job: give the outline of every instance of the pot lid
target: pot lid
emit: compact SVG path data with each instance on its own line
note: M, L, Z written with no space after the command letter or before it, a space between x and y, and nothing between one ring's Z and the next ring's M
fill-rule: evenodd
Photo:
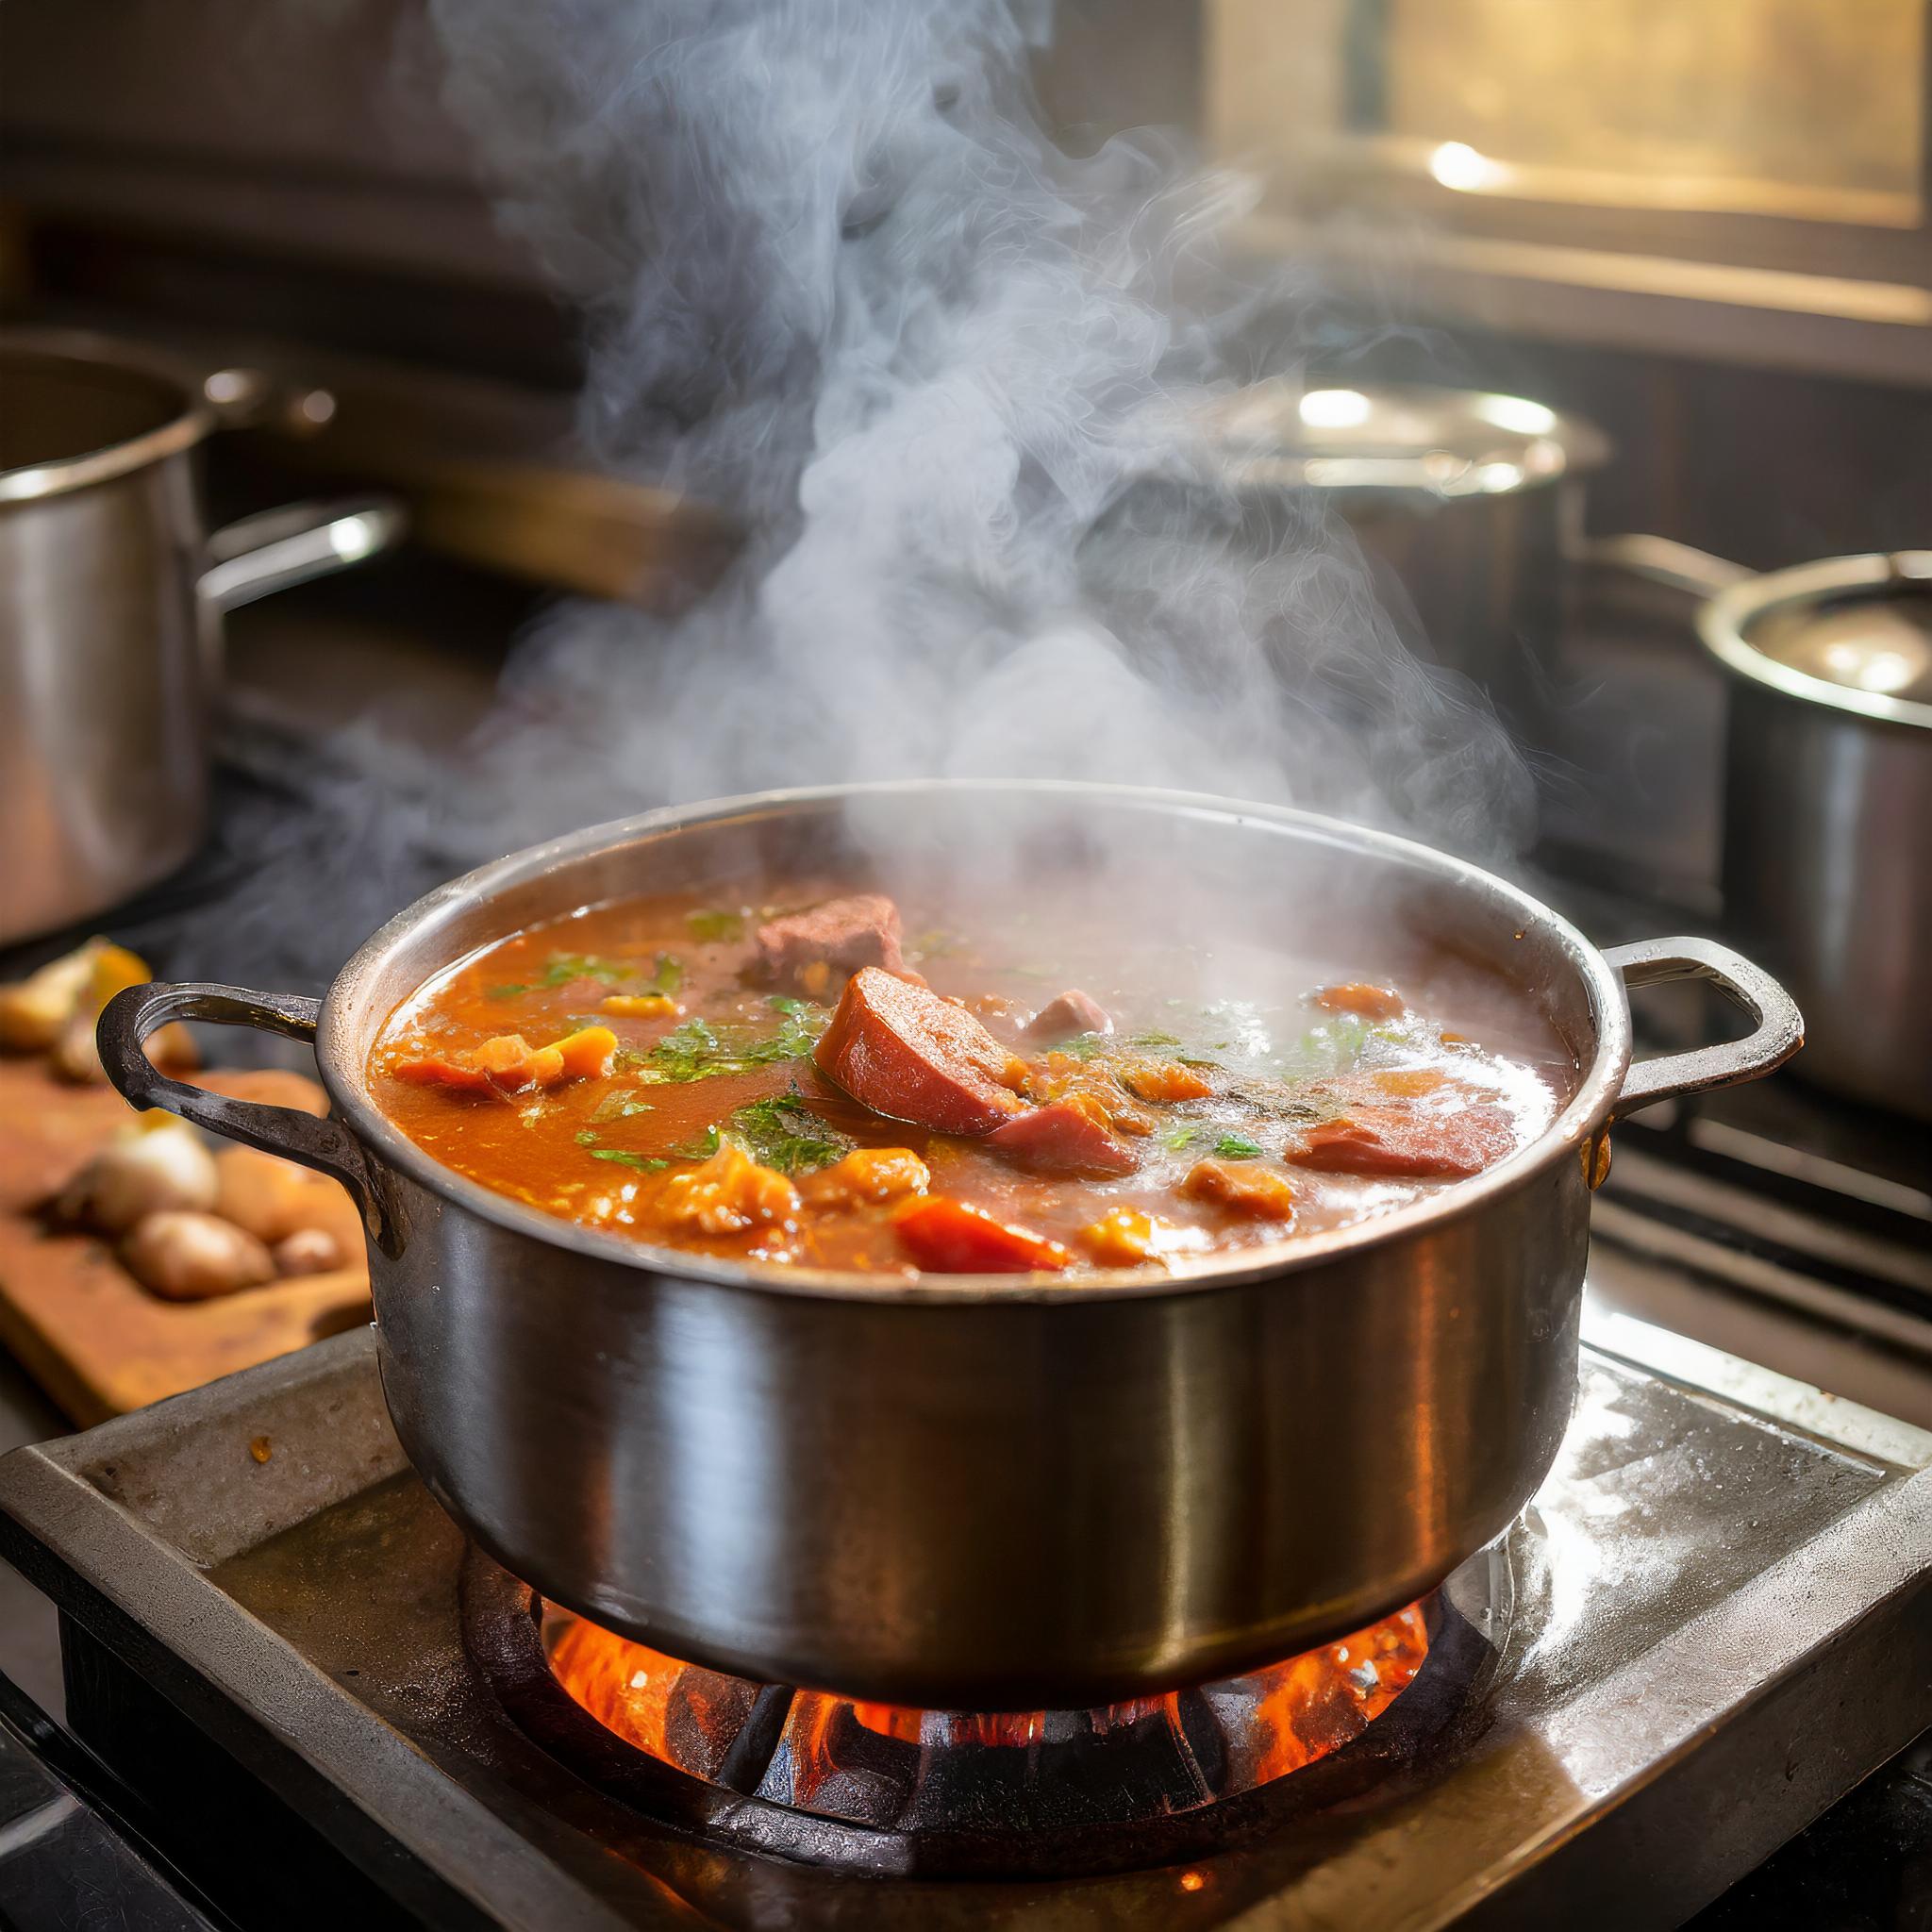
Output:
M1418 492L1441 498L1505 494L1554 481L1566 474L1596 467L1609 456L1608 441L1593 425L1525 397L1483 391L1402 385L1303 383L1278 379L1216 400L1204 418L1215 456L1245 485Z
M1707 643L1733 670L1789 695L1888 721L1932 727L1932 552L1906 552L1833 559L1749 580L1713 599L1702 621Z

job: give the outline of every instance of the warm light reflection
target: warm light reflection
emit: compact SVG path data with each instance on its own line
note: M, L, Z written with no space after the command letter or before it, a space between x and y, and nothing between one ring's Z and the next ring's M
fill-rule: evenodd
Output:
M1429 157L1428 167L1432 177L1443 187L1457 192L1477 192L1491 185L1503 171L1499 165L1465 142L1446 142L1435 148Z
M1334 428L1356 426L1367 421L1372 409L1370 398L1362 392L1346 389L1326 389L1306 391L1297 405L1300 421L1308 427Z
M1474 413L1494 426L1512 432L1533 437L1547 435L1557 426L1556 413L1544 405L1525 398L1495 394L1478 396L1472 405Z

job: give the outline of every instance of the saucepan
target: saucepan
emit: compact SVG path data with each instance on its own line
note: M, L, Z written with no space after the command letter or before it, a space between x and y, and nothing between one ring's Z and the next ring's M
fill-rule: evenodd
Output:
M369 939L320 1001L212 985L152 985L117 997L101 1020L102 1059L124 1095L332 1174L355 1192L367 1224L382 1384L402 1444L436 1498L486 1551L547 1597L669 1653L741 1674L911 1705L973 1709L1092 1706L1230 1674L1334 1637L1420 1596L1506 1526L1548 1472L1572 1407L1590 1201L1617 1116L1664 1097L1767 1074L1801 1043L1798 1010L1764 973L1708 941L1671 939L1603 951L1513 884L1424 846L1314 815L1133 788L932 782L768 793L596 827L502 859L432 892ZM737 1264L650 1246L552 1218L441 1168L382 1116L364 1075L371 1044L396 1003L472 948L536 920L624 896L862 861L881 836L927 867L1006 836L1019 823L1012 864L1081 865L1090 852L1126 854L1151 892L1184 877L1257 943L1290 953L1308 922L1375 908L1383 929L1493 977L1503 997L1532 1004L1574 1056L1573 1093L1545 1135L1498 1167L1379 1219L1166 1276L887 1278ZM249 1024L312 1041L334 1110L325 1120L210 1094L162 1076L141 1050L147 1034L176 1018ZM1625 988L1703 975L1751 1013L1750 1033L1734 1043L1633 1063Z
M282 508L207 534L192 464L196 448L215 428L250 420L266 406L270 386L250 371L191 374L157 353L75 332L21 330L0 334L0 943L58 928L91 916L170 872L193 851L206 830L213 703L220 677L220 613L275 590L359 561L398 540L401 517L390 503L370 498Z
M1729 692L1723 850L1725 923L1788 978L1810 1023L1805 1075L1853 1098L1932 1120L1932 550L1853 555L1761 575L1655 536L1593 539L1581 555L1698 595L1697 632L1726 675Z

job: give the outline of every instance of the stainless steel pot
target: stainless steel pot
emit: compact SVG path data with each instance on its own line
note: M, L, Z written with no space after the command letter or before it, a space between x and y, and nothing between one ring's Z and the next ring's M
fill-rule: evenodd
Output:
M1797 1010L1757 968L1706 941L1666 941L1599 954L1561 919L1505 881L1425 848L1318 817L1169 793L1086 786L918 783L770 794L602 826L501 860L431 893L368 941L319 1003L214 986L150 986L117 998L101 1022L103 1061L125 1095L333 1174L357 1193L367 1220L383 1386L403 1444L431 1491L487 1551L546 1595L675 1655L736 1673L910 1704L983 1709L1091 1705L1253 1666L1347 1630L1422 1594L1509 1522L1546 1474L1571 1408L1591 1185L1606 1171L1611 1118L1657 1098L1765 1074L1800 1044ZM449 961L531 921L619 896L835 865L854 848L897 873L951 864L991 842L1049 873L1124 854L1148 905L1207 892L1253 943L1291 949L1310 908L1379 908L1403 950L1448 947L1541 1008L1576 1053L1576 1092L1541 1141L1486 1174L1370 1224L1213 1262L1184 1277L925 1277L913 1282L727 1263L641 1244L549 1217L440 1167L382 1117L364 1082L368 1051L392 1007ZM313 1041L336 1114L326 1120L221 1098L161 1076L139 1042L176 1017L246 1024ZM1756 1017L1743 1041L1632 1066L1624 986L1706 975Z
M172 870L192 853L206 829L211 707L220 673L219 613L275 590L355 562L393 541L401 525L392 508L371 500L278 510L207 536L192 468L194 448L216 427L251 412L264 386L242 372L225 371L199 382L124 346L75 334L0 335L0 943L81 921Z
M1243 390L1217 404L1206 420L1207 441L1220 474L1248 498L1289 491L1318 491L1348 521L1376 574L1378 595L1408 642L1483 686L1521 728L1535 733L1552 650L1562 630L1570 585L1565 556L1582 531L1584 477L1609 458L1610 443L1594 425L1525 397L1453 389L1372 384L1311 387L1282 381Z
M1932 550L1844 557L1759 575L1665 539L1623 537L1592 541L1588 557L1699 594L1698 635L1729 675L1723 876L1726 924L1786 974L1810 1023L1805 1075L1856 1099L1932 1120Z

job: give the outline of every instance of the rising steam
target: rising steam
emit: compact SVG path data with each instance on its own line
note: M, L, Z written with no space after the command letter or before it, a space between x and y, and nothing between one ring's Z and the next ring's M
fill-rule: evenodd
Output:
M1233 180L1180 168L1165 139L1116 139L1084 158L1063 154L1042 129L1027 78L1046 13L1022 0L431 0L449 104L478 143L504 213L585 314L590 353L580 436L600 460L673 483L739 514L751 535L739 563L701 607L674 621L584 604L555 612L518 648L495 720L435 791L441 848L478 857L651 804L804 782L921 774L1105 777L1291 802L1400 827L1493 858L1516 845L1527 823L1528 779L1492 715L1463 682L1409 657L1374 599L1352 539L1310 500L1242 504L1213 481L1185 428L1199 405L1255 375L1257 341L1271 344L1266 374L1291 373L1299 308L1291 276L1265 292L1225 279L1216 248L1243 194Z

